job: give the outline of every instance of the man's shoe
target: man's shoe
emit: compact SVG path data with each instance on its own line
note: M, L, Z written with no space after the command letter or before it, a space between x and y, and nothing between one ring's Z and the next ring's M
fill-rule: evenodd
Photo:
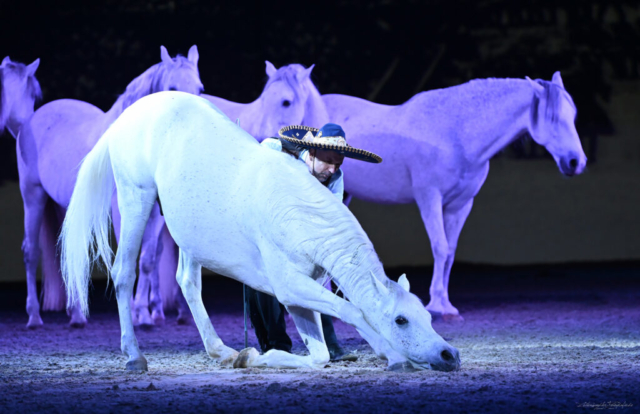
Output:
M357 361L358 357L353 353L348 353L344 351L341 347L337 346L333 346L328 348L330 356L330 361L334 362L347 361L353 362Z

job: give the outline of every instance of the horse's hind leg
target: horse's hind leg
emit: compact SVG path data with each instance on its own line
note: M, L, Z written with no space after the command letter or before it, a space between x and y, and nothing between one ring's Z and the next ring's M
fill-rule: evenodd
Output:
M176 277L188 304L208 354L222 365L229 365L234 361L238 354L235 350L225 345L216 333L202 301L201 292L201 265L194 260L180 248L179 257L179 262Z
M156 197L156 189L141 189L133 184L117 182L117 192L120 215L120 232L119 243L111 274L116 291L121 329L121 350L128 358L126 365L127 370L147 370L147 362L140 350L135 336L130 306L130 302L136 277L135 267L147 221Z
M319 313L300 307L291 306L287 308L293 319L300 335L310 354L306 356L295 355L287 352L274 349L267 352L263 355L259 355L255 348L247 348L241 352L234 364L235 368L254 367L295 368L310 368L317 369L322 368L329 362L330 356L324 338Z
M24 208L24 237L22 245L23 258L27 275L27 302L26 309L29 316L27 327L31 329L39 327L43 324L39 311L40 306L37 293L36 274L41 254L41 250L39 244L39 238L43 217L44 211L48 196L41 185L29 183L21 180L20 185Z

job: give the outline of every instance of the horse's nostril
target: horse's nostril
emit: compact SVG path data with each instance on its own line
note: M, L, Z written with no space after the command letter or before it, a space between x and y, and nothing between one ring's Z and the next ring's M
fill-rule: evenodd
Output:
M578 166L578 160L574 158L575 159L571 159L569 164L571 168L574 169Z
M449 362L453 360L454 360L454 358L450 351L446 350L444 350L441 352L441 356L444 361Z

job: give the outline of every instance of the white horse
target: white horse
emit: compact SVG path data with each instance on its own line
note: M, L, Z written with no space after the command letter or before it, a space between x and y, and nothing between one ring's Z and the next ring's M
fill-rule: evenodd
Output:
M251 103L244 104L205 94L200 95L215 105L232 120L239 120L240 127L259 141L267 137L277 136L278 130L287 125L305 125L319 128L328 122L328 115L320 94L310 78L314 66L306 68L299 64L293 64L277 68L271 62L265 61L268 79L260 96ZM178 323L185 323L188 319L188 311L175 281L175 276L178 260L177 249L168 230L164 226L162 237L162 257L156 261L160 280L163 287L162 296L166 308L178 305ZM150 286L138 284L135 298L147 296L142 289ZM159 216L150 218L151 227L157 227L152 223L163 218Z
M39 65L39 59L37 59L29 65L13 62L7 55L0 65L0 134L3 134L5 128L16 140L22 126L31 116L34 112L34 106L36 102L41 99L42 95L41 89L39 83L35 77L35 73Z
M346 159L342 167L345 173L345 190L351 196L368 201L388 204L417 203L430 239L434 260L434 268L430 291L431 300L426 308L434 315L442 315L445 320L462 320L458 310L450 302L448 292L449 277L460 233L472 207L473 200L487 177L490 159L527 130L535 141L549 150L563 175L572 176L583 172L587 162L575 126L576 107L563 85L560 73L556 71L551 82L539 80L499 79L476 80L459 86L420 93L404 104L397 106L378 105L359 98L342 95L323 95L331 121L342 125L347 132L352 145L373 151L384 159L383 163L375 166Z
M108 245L110 205L115 180L122 222L119 247L111 271L117 295L122 333L122 350L128 358L127 369L147 369L147 363L138 346L133 329L129 302L135 279L135 265L147 220L156 200L160 199L167 226L181 251L177 278L194 318L208 354L222 363L229 363L239 355L236 351L224 345L214 330L201 298L201 266L275 296L288 308L310 355L302 356L274 350L260 356L253 347L242 351L234 366L299 367L321 368L329 359L318 312L339 318L356 328L380 356L387 358L390 364L410 362L415 367L449 371L459 367L459 354L432 329L430 316L416 296L409 292L409 282L402 276L397 284L387 278L370 242L352 214L298 162L287 155L264 148L207 100L180 92L164 92L142 98L126 110L106 132L82 164L61 234L62 269L70 305L78 304L87 313L87 289L91 264L99 255L109 268L111 251ZM310 277L317 265L326 270L349 300L334 295Z

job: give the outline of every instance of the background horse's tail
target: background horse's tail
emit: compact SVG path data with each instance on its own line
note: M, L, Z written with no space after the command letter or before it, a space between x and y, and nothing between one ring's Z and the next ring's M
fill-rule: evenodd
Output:
M110 209L114 186L114 182L109 150L107 133L105 133L82 163L60 235L62 274L65 282L69 307L79 304L83 314L88 315L88 285L90 280L92 264L100 257L103 261L108 272L111 266L113 254L109 244L109 237L111 225Z
M50 198L46 203L41 227L39 241L42 254L41 256L42 270L42 309L45 311L59 311L64 309L66 298L64 285L60 271L60 263L56 248L56 243L60 226L60 220L57 215L53 201Z

